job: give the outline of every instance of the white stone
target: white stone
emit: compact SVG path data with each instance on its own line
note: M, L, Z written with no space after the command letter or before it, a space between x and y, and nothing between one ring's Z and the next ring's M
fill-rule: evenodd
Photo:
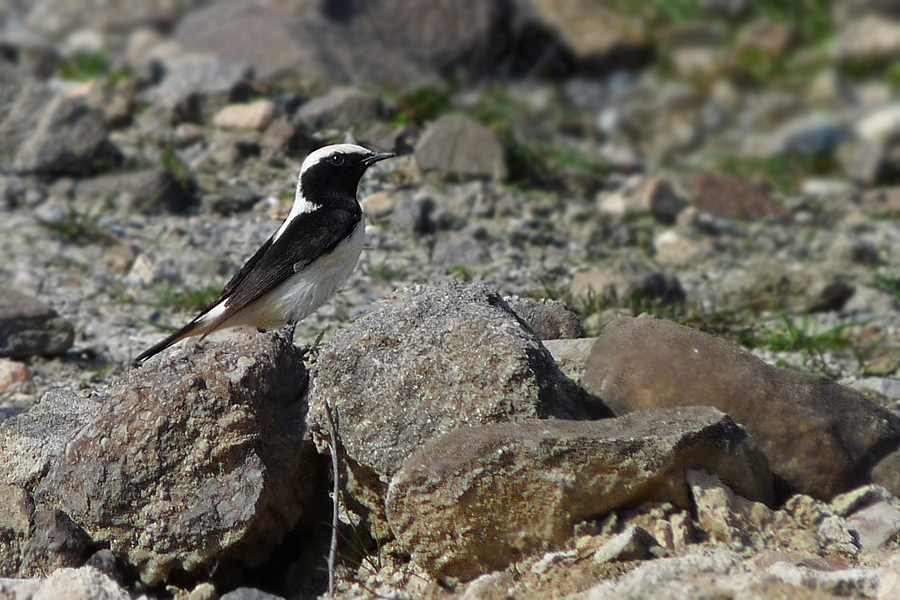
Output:
M273 118L277 107L271 100L262 100L251 104L234 104L223 107L214 117L214 125L221 128L244 130L261 130L267 127Z
M887 141L900 134L900 104L894 104L876 111L865 117L856 123L854 128L857 135L864 140L877 141Z

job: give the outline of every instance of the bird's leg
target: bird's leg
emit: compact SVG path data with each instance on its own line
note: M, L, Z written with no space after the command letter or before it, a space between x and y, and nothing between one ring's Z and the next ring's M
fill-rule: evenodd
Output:
M283 331L287 335L289 340L293 343L295 331L297 323L295 321L284 326Z

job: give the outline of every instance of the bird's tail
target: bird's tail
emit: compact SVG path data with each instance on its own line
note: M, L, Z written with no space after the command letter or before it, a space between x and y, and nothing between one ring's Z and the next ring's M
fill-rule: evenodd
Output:
M132 367L139 367L143 362L182 340L197 335L204 334L209 332L209 327L204 327L205 324L202 319L198 318L184 326L183 328L167 337L151 347L136 357L132 363Z

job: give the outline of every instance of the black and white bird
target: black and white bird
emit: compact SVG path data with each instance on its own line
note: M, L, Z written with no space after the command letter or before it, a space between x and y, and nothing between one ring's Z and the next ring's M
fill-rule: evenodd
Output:
M354 144L337 144L317 149L304 160L298 177L294 203L286 220L226 285L218 298L184 327L142 353L134 361L134 367L183 339L199 335L203 337L217 330L240 326L269 329L296 324L331 298L345 282L356 265L363 247L365 223L361 207L357 199L357 188L365 170L376 162L396 156L390 153L376 153Z

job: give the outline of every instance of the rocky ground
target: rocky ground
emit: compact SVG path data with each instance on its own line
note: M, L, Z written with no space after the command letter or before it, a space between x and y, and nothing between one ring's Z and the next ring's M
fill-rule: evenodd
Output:
M339 588L347 597L377 594L411 597L642 597L663 585L677 598L706 594L727 597L900 597L900 466L900 267L900 100L900 5L889 0L644 3L573 1L342 4L215 2L68 2L0 3L0 416L0 455L7 457L0 528L2 576L33 577L19 587L0 579L0 596L27 597L39 586L109 585L109 594L246 599L255 587L290 598L324 594L321 559L329 537L313 525L327 519L328 402L337 412L346 499ZM197 349L192 342L132 372L131 359L204 307L289 212L299 165L311 149L344 139L401 154L370 169L358 190L369 226L360 264L339 294L296 328L297 354L281 338L230 332ZM265 403L291 407L282 424ZM493 479L458 480L458 473L489 473Z

